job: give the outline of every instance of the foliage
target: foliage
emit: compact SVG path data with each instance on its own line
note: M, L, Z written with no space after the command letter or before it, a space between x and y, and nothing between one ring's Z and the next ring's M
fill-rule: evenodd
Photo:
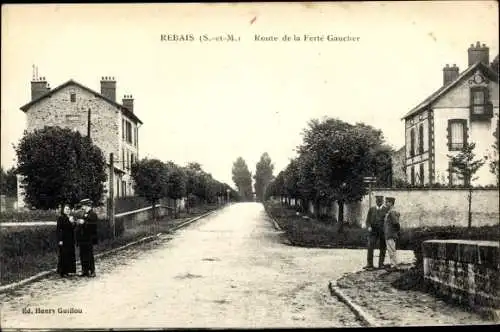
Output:
M484 165L485 161L482 159L475 159L474 149L475 147L475 143L467 143L457 155L448 155L451 161L451 171L457 174L458 178L464 181L465 186L470 186L475 179L478 179L473 177L476 172Z
M133 164L131 170L131 174L134 181L136 194L143 197L153 205L156 205L158 201L162 198L168 197L168 172L167 165L158 159L150 159L146 158L141 160L140 160Z
M242 199L246 201L250 201L253 199L252 182L252 175L248 168L248 167L245 161L242 157L238 157L238 159L233 163L232 172L232 179L236 186Z
M16 171L14 167L12 167L6 171L1 166L0 171L0 194L13 197L13 196L17 196L17 182Z
M254 184L256 195L258 201L263 201L264 197L265 190L273 178L273 174L274 166L271 161L271 159L267 152L262 154L262 155L259 161L256 165L256 171L254 176L255 184Z
M186 196L186 175L183 169L174 163L169 160L166 165L168 175L167 184L167 194L169 198L176 199L180 199Z
M5 222L22 222L45 221L56 221L60 213L58 210L30 210L26 211L0 211L0 223Z
M427 240L436 239L478 240L485 241L500 241L500 228L498 226L486 226L469 228L469 227L442 226L413 228L409 229L403 229L398 244L398 249L403 250L413 250L415 255L416 265L419 268L423 268L423 260L422 243Z
M459 179L463 180L465 186L469 187L468 202L468 227L470 228L472 224L472 214L471 210L472 194L472 181L478 179L473 177L476 172L482 167L485 162L483 159L475 159L474 149L475 147L475 143L467 143L458 154L454 156L448 155L451 160L451 171L456 173Z
M493 150L492 154L491 159L489 162L489 166L490 172L496 176L497 184L497 186L500 185L499 158L500 154L499 153L499 141L500 137L499 128L499 123L497 120L496 125L497 123L496 128L493 134L494 138L494 142L492 146ZM496 58L497 62L497 71L498 69L498 57Z
M97 205L101 203L104 189L103 184L106 180L105 165L105 159L102 151L87 138L74 131L57 127L46 127L30 133L26 132L16 148L18 160L17 172L24 177L23 182L26 195L25 199L27 203L40 209L54 209L64 203L73 205L85 198L91 198Z

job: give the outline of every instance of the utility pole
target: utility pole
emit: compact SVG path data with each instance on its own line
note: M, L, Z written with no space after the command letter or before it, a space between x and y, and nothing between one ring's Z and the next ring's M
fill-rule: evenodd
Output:
M368 192L369 198L369 207L367 208L371 208L371 199L372 193L371 195L372 189L372 184L375 183L376 183L376 177L364 177L363 182L368 183L369 193Z
M115 214L114 193L114 154L110 152L109 159L110 159L109 164L109 210L108 214L110 222L112 226L113 232L113 238L114 240L116 235L115 228Z
M90 140L91 138L91 110L89 107L88 112L88 118L87 135Z

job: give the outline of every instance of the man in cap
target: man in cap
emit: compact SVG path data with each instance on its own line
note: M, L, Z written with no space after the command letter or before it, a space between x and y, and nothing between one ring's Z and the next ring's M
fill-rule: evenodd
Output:
M82 269L82 274L79 276L95 277L95 266L93 250L93 245L97 243L97 223L98 219L96 214L92 209L92 201L89 199L84 199L79 202L84 211L83 218L78 220L77 243L80 249L80 258Z
M369 233L368 237L368 241L367 264L364 268L369 270L374 268L373 261L374 250L376 246L377 242L379 242L379 258L378 267L382 268L384 263L386 251L386 243L384 233L384 219L387 212L387 208L384 204L384 196L375 196L376 206L370 208L368 212L366 220L366 224Z
M396 247L396 242L399 236L400 226L400 213L394 209L395 202L395 198L391 197L386 197L385 204L388 208L388 211L385 217L384 224L384 230L386 241L387 249L390 259L391 264L389 270L394 271L397 269L398 263Z

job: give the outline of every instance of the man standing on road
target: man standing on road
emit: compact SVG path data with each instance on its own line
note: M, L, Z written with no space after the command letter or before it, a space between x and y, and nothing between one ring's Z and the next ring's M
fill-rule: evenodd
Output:
M92 201L89 199L85 199L80 202L84 211L84 215L83 218L78 220L77 242L79 247L82 272L80 276L95 277L95 266L93 249L93 245L97 243L97 223L98 219L96 214L92 209Z
M386 240L387 248L391 263L389 270L393 271L397 270L398 264L397 254L396 247L396 242L399 236L400 226L400 213L394 210L395 198L391 197L387 197L384 203L388 206L388 211L385 217L384 224L384 231Z
M382 268L384 263L386 251L386 243L384 233L384 219L387 212L387 208L384 204L384 196L375 196L376 202L376 206L370 208L367 215L366 224L369 232L368 239L367 265L363 268L369 270L374 269L373 260L374 250L376 246L377 242L379 242L379 257L378 268Z

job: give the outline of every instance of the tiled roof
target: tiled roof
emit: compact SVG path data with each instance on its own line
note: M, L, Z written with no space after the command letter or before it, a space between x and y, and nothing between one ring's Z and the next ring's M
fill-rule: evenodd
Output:
M108 98L100 93L89 88L73 80L69 80L55 88L50 90L46 93L31 101L20 108L24 113L33 105L37 103L43 99L50 96L54 93L62 89L67 86L71 85L75 85L89 92L111 104L121 109L124 114L131 119L138 123L142 124L142 122L134 113L124 106Z
M477 63L471 66L464 71L453 81L446 85L441 87L433 93L423 101L411 110L402 118L402 120L414 114L419 112L423 109L436 101L443 95L449 91L475 72L476 69L482 70L489 78L493 80L498 81L498 74L493 71L490 67L486 65L481 62L477 62Z

